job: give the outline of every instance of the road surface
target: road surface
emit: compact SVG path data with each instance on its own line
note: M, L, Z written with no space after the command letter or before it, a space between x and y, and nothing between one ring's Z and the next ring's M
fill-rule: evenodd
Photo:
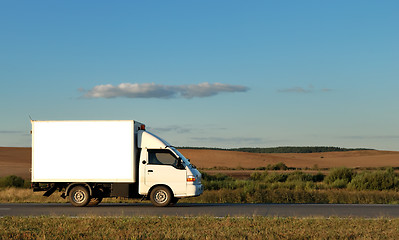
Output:
M121 204L119 203L103 203L95 207L83 207L85 208L74 207L69 204L48 203L44 204L22 203L24 204L0 204L0 217L5 216L71 216L75 217L80 216L213 216L217 217L234 216L267 216L290 217L362 217L369 218L392 217L399 217L399 205L361 204L196 204L182 203L175 206L163 208L158 208L146 203Z

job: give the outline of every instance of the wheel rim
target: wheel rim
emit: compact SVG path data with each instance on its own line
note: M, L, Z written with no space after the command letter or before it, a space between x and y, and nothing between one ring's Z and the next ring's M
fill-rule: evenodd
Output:
M73 197L73 201L77 203L81 203L84 202L86 197L85 198L85 193L81 190L77 190L79 191L74 192Z
M166 191L162 190L157 190L155 194L154 199L156 202L161 204L164 203L168 200L168 193Z

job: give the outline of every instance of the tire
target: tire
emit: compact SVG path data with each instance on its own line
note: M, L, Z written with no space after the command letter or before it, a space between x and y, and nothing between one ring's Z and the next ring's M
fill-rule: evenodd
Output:
M97 197L95 198L91 198L91 199L87 206L96 206L101 202L103 198L101 197Z
M173 197L172 193L169 188L163 186L159 186L157 187L156 187L152 190L150 195L150 199L153 205L157 207L163 207L168 206L171 202L173 198Z
M68 198L69 202L74 206L79 207L83 207L87 205L90 201L90 196L89 192L87 188L82 186L74 186L69 193Z

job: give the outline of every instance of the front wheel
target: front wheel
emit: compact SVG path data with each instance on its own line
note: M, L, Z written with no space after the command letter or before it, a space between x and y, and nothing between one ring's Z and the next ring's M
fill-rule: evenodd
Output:
M152 190L150 195L150 199L153 205L159 207L163 207L168 206L171 202L173 198L172 193L169 189L169 188L163 186L159 186L157 187L156 187Z
M83 186L76 186L74 187L73 187L68 196L69 202L74 206L79 207L83 207L87 205L90 201L90 196L89 192L87 188Z

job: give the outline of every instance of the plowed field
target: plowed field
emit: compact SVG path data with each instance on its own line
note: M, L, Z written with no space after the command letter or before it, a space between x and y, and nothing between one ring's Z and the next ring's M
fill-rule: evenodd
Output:
M288 167L303 168L314 168L316 165L320 168L327 168L343 166L350 167L382 167L386 166L399 167L399 152L393 151L384 151L370 150L342 152L308 153L292 153L288 154L284 153L279 154L259 153L250 153L230 151L214 150L184 149L179 150L187 157L191 159L191 162L200 168L211 168L215 167L226 168L251 168L262 167L280 162L285 163ZM31 148L10 148L0 147L0 177L12 174L26 178L30 178L31 158Z

